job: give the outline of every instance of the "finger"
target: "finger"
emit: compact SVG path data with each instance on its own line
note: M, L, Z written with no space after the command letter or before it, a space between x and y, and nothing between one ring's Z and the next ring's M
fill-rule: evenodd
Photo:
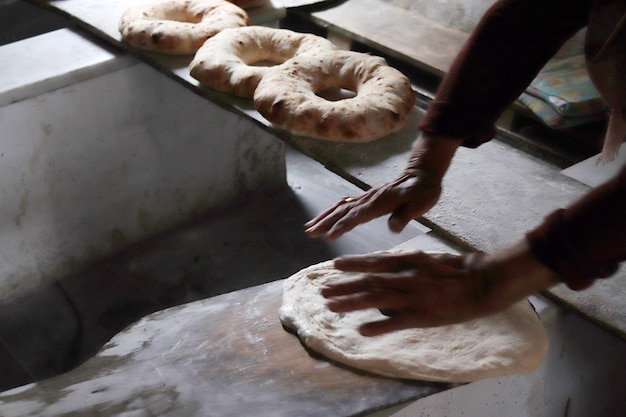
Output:
M386 289L404 292L409 283L405 277L398 277L389 274L385 275L366 275L360 278L347 281L333 282L328 283L321 288L320 292L323 297L328 298L359 293L372 291L378 289Z
M399 233L403 231L406 226L413 220L418 218L426 212L428 208L425 209L422 207L417 208L416 205L410 204L405 204L392 212L388 220L388 226L391 231L395 233Z
M305 233L311 237L328 237L329 232L338 221L350 211L350 207L346 205L345 201L342 201L331 207L315 218L305 224Z
M394 272L404 270L412 269L420 265L425 255L423 251L418 251L398 252L380 252L361 255L347 255L335 258L334 265L337 269L348 272Z
M403 231L410 221L414 219L413 217L408 218L400 216L395 212L388 218L388 226L390 230L394 233L400 233Z
M348 272L378 272L391 271L398 261L389 253L375 253L377 254L353 255L349 255L338 257L334 259L334 267L337 269Z
M327 298L364 292L369 292L377 290L391 290L396 292L405 293L409 293L413 283L417 278L415 273L407 271L406 272L390 273L379 273L367 275L352 280L336 282L331 282L322 287L320 291L323 297Z
M359 280L354 282L330 283L320 289L320 294L325 298L329 298L343 296L361 292L365 291L369 288Z
M392 290L377 289L343 296L332 297L327 299L327 306L329 310L339 313L344 312L349 312L371 308L375 308L380 310L393 309L402 309L407 307L407 303L406 296L400 292Z
M315 218L305 224L305 233L312 237L323 237L328 240L334 240L361 224L379 216L375 214L368 214L369 201L371 194L367 193L359 197L346 197Z
M362 255L346 255L335 258L335 268L348 272L397 272L411 270L426 272L435 275L457 275L459 271L464 268L464 256L450 253L426 252L419 250L410 250L412 251L384 252L378 252Z
M336 222L329 228L324 237L327 240L335 240L339 238L359 225L368 221L368 219L355 219L352 217L348 222L345 216Z
M357 226L394 211L399 206L400 206L408 201L399 198L393 187L389 186L371 190L358 199L341 218L337 219L332 227L327 234L327 238L333 239L338 237L353 229Z
M387 319L374 322L365 323L359 327L359 333L366 337L371 337L383 334L414 327L408 319L407 321L407 315L400 313L392 316Z
M399 206L392 212L388 220L388 226L391 231L395 233L401 233L410 221L418 218L426 212L430 207L422 208L421 200L417 200L418 204L409 202ZM406 199L406 192L400 192L398 194Z
M461 320L461 316L446 317L435 314L420 313L414 310L401 310L397 313L384 320L376 321L363 324L359 328L359 333L364 336L369 337L375 336L400 330L441 326L447 325Z
M313 226L324 219L332 213L339 207L351 202L356 201L356 197L345 197L329 207L323 212L317 215L317 216L305 223L305 227L309 227Z
M336 219L328 230L326 234L325 238L329 240L333 240L338 238L362 224L370 221L386 213L386 211L380 212L372 209L372 206L367 202L363 202L346 209L342 216Z
M424 198L415 199L406 204L400 206L392 212L388 220L388 226L392 232L399 233L406 227L408 223L415 219L419 218L425 213L433 207L436 200L432 201Z
M455 270L465 270L466 268L465 261L468 255L463 255L441 252L443 253L433 253L429 254L430 259L431 259L433 264L446 269L452 268Z

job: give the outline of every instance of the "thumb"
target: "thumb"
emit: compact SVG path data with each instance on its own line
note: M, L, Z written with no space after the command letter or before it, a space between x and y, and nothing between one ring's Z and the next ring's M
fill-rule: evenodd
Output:
M399 233L403 231L406 226L411 219L407 219L397 215L396 212L389 217L388 222L388 226L391 231L395 233Z
M391 215L388 220L388 226L392 232L399 233L405 228L410 221L415 219L422 214L421 210L417 210L413 208L411 204L406 204L393 211Z

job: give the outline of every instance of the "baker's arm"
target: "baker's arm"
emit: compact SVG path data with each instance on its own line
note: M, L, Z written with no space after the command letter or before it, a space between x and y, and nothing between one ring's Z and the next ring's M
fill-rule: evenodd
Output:
M505 109L519 97L540 70L568 39L587 24L594 0L583 0L572 2L560 0L497 0L485 13L455 59L439 87L435 97L418 126L424 131L444 137L464 139L464 146L475 147L492 138L495 131L494 124Z
M547 217L541 225L528 233L527 238L535 257L560 276L560 279L573 289L578 290L588 287L595 279L611 276L617 269L619 263L626 260L626 165L624 165L618 175L611 180L596 188L568 208L556 211Z
M493 137L495 122L504 109L515 100L545 63L572 34L586 24L592 0L583 0L571 3L560 0L498 0L479 23L444 78L435 98L419 125L423 132L416 142L406 169L395 180L369 190L363 195L340 200L306 224L306 233L312 237L337 238L358 225L389 213L389 228L395 232L401 231L411 219L418 218L436 204L441 193L441 181L459 145L476 146Z
M369 336L409 327L426 327L454 323L495 313L528 296L562 282L576 290L585 289L597 279L614 275L620 262L626 261L626 164L616 177L592 191L567 208L555 211L540 225L515 244L490 254L473 253L460 255L424 253L420 251L399 253L382 252L336 258L335 265L338 269L364 274L353 281L327 285L321 292L328 299L328 308L338 313L368 308L398 311L383 321L363 324L360 331Z

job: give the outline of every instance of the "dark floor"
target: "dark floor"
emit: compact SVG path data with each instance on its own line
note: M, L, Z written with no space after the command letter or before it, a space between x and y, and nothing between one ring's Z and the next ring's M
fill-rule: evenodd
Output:
M79 273L61 280L0 308L0 370L0 391L52 376L75 367L93 355L116 333L145 315L164 308L284 278L305 267L341 254L366 252L393 247L423 233L423 229L414 224L399 236L388 232L384 218L360 227L333 243L307 238L303 232L303 223L320 211L344 196L358 194L360 190L303 155L288 150L287 167L289 186L279 193L253 196L244 204L213 211L170 232L147 241Z

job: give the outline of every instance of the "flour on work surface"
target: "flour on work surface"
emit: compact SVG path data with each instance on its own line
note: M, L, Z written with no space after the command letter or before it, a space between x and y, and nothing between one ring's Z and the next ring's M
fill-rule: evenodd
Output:
M447 382L468 382L495 376L530 372L540 364L547 350L547 335L533 308L527 300L520 301L505 311L485 318L477 319L458 324L429 328L416 328L397 331L373 337L362 336L358 331L359 324L381 320L385 318L376 308L346 313L333 313L327 308L325 299L321 296L320 289L328 282L354 278L357 274L344 272L334 269L332 260L305 268L284 281L282 305L279 312L282 324L296 333L302 342L310 349L330 359L351 367L384 376L407 379Z

